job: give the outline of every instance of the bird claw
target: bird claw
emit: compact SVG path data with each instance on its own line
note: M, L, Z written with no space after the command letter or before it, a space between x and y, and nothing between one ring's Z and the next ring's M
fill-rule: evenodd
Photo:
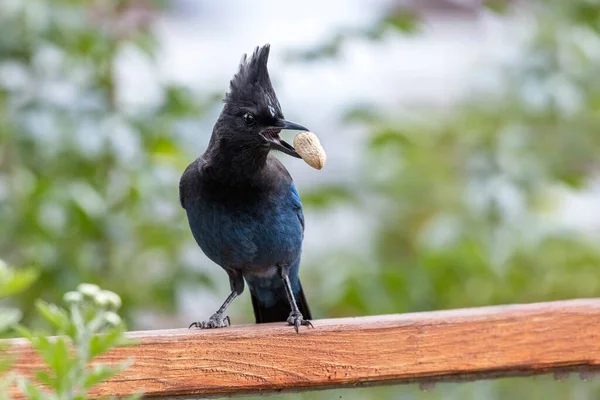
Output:
M230 326L230 321L229 316L222 317L224 316L219 313L215 313L207 320L203 321L193 322L189 327L190 330L193 326L200 329L209 329L226 327Z
M288 324L294 326L295 329L298 334L300 326L305 326L314 327L310 321L304 319L301 313L296 313L292 312L288 318L287 320Z

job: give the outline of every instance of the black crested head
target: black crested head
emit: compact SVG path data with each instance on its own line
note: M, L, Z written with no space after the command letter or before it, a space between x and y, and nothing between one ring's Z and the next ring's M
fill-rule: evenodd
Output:
M230 91L226 94L225 101L226 105L243 107L246 106L263 108L260 110L273 117L283 118L281 107L271 83L267 66L271 45L267 44L262 47L257 47L249 59L246 53L243 56L238 71L230 81Z
M294 157L300 158L292 146L281 139L279 133L282 129L299 130L309 130L302 126L285 120L278 100L270 80L267 64L271 45L267 44L261 47L257 47L250 57L244 54L237 72L231 80L229 91L225 96L224 107L214 128L208 152L218 153L218 159L223 163L245 164L252 163L259 166L266 161L266 157L270 150L277 150ZM243 161L250 156L250 162ZM247 164L243 168L251 168Z

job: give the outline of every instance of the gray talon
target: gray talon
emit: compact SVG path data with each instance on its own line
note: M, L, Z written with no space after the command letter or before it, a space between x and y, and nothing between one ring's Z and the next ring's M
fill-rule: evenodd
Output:
M298 334L300 326L309 326L314 328L312 324L309 320L305 320L302 315L301 313L297 313L291 312L287 320L288 324L294 326L295 329Z
M194 322L188 327L190 328L195 327L201 329L210 329L226 327L230 326L230 320L228 316L224 316L219 313L214 313L209 319L204 321Z

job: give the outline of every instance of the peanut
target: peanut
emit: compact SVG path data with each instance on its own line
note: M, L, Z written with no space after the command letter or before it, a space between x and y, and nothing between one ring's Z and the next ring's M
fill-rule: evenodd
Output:
M307 132L302 132L295 136L293 140L293 144L296 151L308 165L319 170L323 168L326 160L326 154L318 138L314 133L306 131Z

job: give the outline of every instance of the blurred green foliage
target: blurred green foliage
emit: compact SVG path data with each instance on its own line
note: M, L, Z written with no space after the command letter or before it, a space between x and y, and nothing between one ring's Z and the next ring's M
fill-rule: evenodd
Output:
M30 342L32 347L37 351L47 368L35 372L36 380L44 384L45 388L26 378L18 376L15 380L18 387L23 395L32 400L55 400L64 399L83 400L87 399L89 390L123 371L133 363L133 359L109 364L95 362L97 357L116 347L136 344L125 336L126 328L117 312L122 303L120 297L115 293L101 289L96 285L84 283L79 285L76 291L67 292L63 297L68 306L64 308L40 300L36 302L36 308L39 313L52 327L52 332L35 332L23 326L18 326L17 331ZM131 400L139 399L142 393L125 398ZM50 341L48 335L59 335Z
M381 110L377 104L347 109L346 123L361 127L368 138L358 185L347 187L338 183L300 194L308 210L321 212L341 205L371 219L372 240L359 249L351 248L325 254L318 264L303 267L303 281L315 315L333 317L600 296L600 249L597 236L555 223L563 193L584 191L598 172L600 109L600 3L584 0L519 3L520 13L528 16L527 40L516 61L493 72L501 90L475 92L448 110L429 109L407 113ZM177 184L181 172L193 156L185 152L180 132L181 123L198 123L212 103L182 87L160 83L159 105L131 106L120 97L116 65L126 50L141 53L152 68L157 47L152 25L155 17L169 8L169 2L8 0L0 2L0 255L13 264L35 269L41 275L32 288L15 297L27 323L35 321L35 298L56 302L61 293L84 281L98 283L122 296L126 322L139 310L174 310L178 285L187 282L208 285L207 277L186 267L181 253L192 240L177 201ZM600 385L573 378L560 384L550 378L530 379L523 378L464 384L444 384L425 394L414 386L310 393L299 398L404 398L441 399L600 398ZM393 7L371 27L343 30L316 48L290 53L290 59L302 62L335 56L349 40L369 40L373 46L391 34L419 34L422 27L417 14ZM510 18L513 10L504 1L487 1L481 6Z
M4 337L20 320L22 316L21 310L11 307L4 303L9 296L18 294L24 291L34 282L37 277L36 271L29 269L22 269L18 271L10 267L0 258L0 338ZM2 395L12 380L12 375L6 372L10 367L12 360L7 358L3 352L6 345L0 342L0 399L3 399Z
M56 303L61 294L83 281L97 283L121 295L124 303L123 313L128 320L132 311L140 308L173 310L176 281L207 283L202 273L189 273L178 258L189 234L177 204L178 176L188 160L182 154L183 145L177 138L177 124L198 119L207 108L185 88L169 84L160 84L159 104L144 106L126 104L119 93L117 64L125 52L135 52L144 57L150 69L154 68L155 44L151 24L167 2L27 0L29 1L0 1L0 254L13 265L35 267L41 274L33 288L17 297L19 309L24 310L25 321L33 322L33 301L39 297Z
M78 286L77 291L66 292L63 300L69 305L67 309L39 300L35 304L37 311L44 320L52 327L51 331L40 330L34 331L18 324L21 314L19 310L0 306L0 338L11 327L22 337L26 337L47 367L35 372L36 381L44 383L45 388L11 370L12 359L6 357L6 353L1 352L9 345L0 341L0 399L11 400L9 388L17 388L25 398L33 400L76 399L85 400L90 389L127 368L134 360L128 360L111 364L97 363L90 365L98 356L115 347L136 344L125 336L126 328L117 312L123 303L116 293L101 289L96 285L83 283ZM21 292L31 285L37 277L36 272L29 269L17 270L10 268L0 258L0 300L6 300L7 296ZM140 398L139 394L127 398L131 400ZM59 335L49 340L49 335Z
M311 268L311 285L305 284L307 293L328 293L321 310L327 315L346 316L431 310L600 296L600 250L598 235L561 224L556 216L566 193L582 193L594 183L600 164L600 76L597 71L600 66L600 3L583 0L565 2L558 0L521 4L519 9L530 17L529 33L517 61L493 71L501 82L499 91L476 91L449 109L412 111L411 114L379 111L376 105L347 110L346 123L362 127L367 135L368 154L363 165L356 212L369 212L375 222L372 257L364 257L364 251L347 250L345 255L334 254ZM599 399L600 385L573 377L561 384L551 379L514 378L491 382L439 385L429 393L423 393L415 387L345 390L318 394L319 398L364 398L483 399L568 398ZM345 280L332 292L318 277L320 269L346 268ZM492 11L512 15L509 7L495 3L486 4ZM317 50L322 58L335 54Z
M600 250L598 236L554 223L552 217L560 209L562 193L584 191L597 175L600 150L600 78L597 73L600 60L594 50L600 48L599 21L583 9L591 4L585 0L568 2L534 2L523 7L535 18L531 35L522 49L518 61L499 72L503 89L496 93L476 92L449 110L414 112L411 116L365 112L348 112L348 123L361 125L369 134L369 155L366 159L362 184L363 191L372 195L360 207L367 209L369 202L377 201L373 214L376 222L374 258L356 274L350 275L335 307L338 312L351 315L409 311L600 296Z

